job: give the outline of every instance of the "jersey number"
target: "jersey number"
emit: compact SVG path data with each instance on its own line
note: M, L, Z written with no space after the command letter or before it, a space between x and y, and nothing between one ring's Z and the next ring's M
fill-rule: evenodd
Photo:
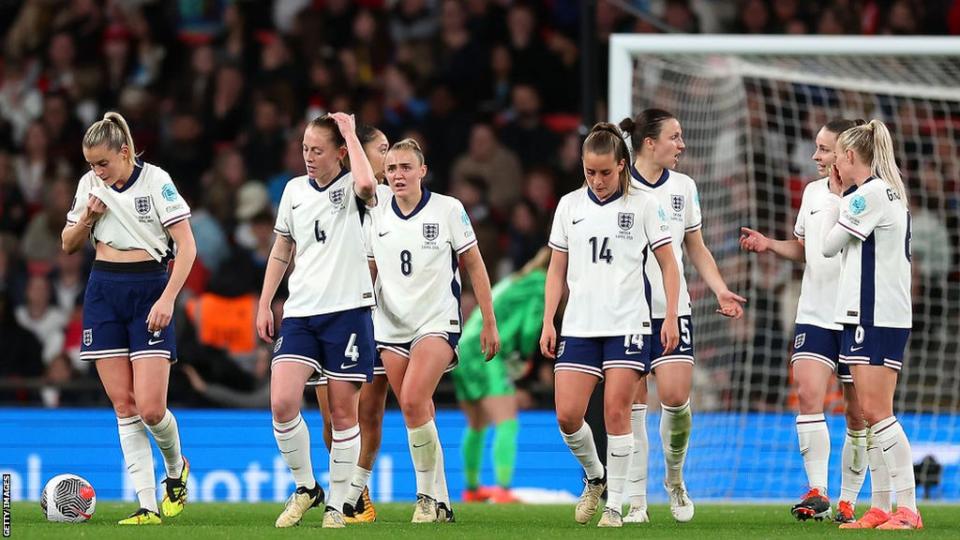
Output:
M325 243L327 237L325 233L320 227L320 222L315 220L315 237L318 243Z
M351 361L352 364L357 364L359 357L359 349L355 344L357 335L355 333L351 333L349 340L344 352L344 356ZM346 369L351 366L344 367L345 363L341 365L341 369Z
M592 262L596 264L599 260L603 260L608 264L612 264L612 253L608 246L608 237L603 237L601 241L596 237L591 237L589 241L592 247Z
M689 319L679 318L680 333L680 337L682 344L689 347L692 343L691 334L689 326Z
M905 255L908 262L912 262L912 246L911 217L908 212L907 219L907 224L905 240Z
M407 250L403 250L400 254L401 266L400 264L401 272L404 276L409 276L412 272L411 252Z

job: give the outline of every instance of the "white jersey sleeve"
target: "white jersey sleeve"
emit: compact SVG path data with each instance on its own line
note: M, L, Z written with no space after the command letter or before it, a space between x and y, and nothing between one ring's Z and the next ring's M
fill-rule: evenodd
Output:
M171 178L167 172L158 168L155 174L150 176L150 191L161 225L166 228L191 216L191 208L178 192Z
M568 220L566 199L561 199L555 211L551 232L548 243L552 249L563 252L567 252L569 248L567 229L567 224Z
M702 228L702 215L698 190L695 182L689 178L689 186L684 223L685 232L690 232L698 230Z
M289 237L292 237L291 201L294 196L293 194L294 190L289 182L283 190L280 202L278 206L276 221L274 227L274 232L281 235Z
M72 225L78 223L88 204L91 187L91 177L95 173L89 172L82 176L78 184L77 190L69 211L68 212L66 218L67 223Z
M805 217L807 209L808 195L811 189L811 184L807 184L804 189L799 210L795 221L794 230L794 236L800 240L805 240L806 228L806 222Z
M448 221L451 234L451 246L458 256L462 254L478 243L468 214L460 201L452 198L450 211L448 214Z
M880 190L872 189L859 189L843 198L841 205L841 210L838 223L849 232L862 241L868 237L878 225L883 217L884 203L881 199L883 194Z
M648 240L651 251L655 250L660 247L672 243L672 238L670 228L667 220L667 216L665 211L655 198L651 197L645 197L646 201L643 212L643 224L646 237Z

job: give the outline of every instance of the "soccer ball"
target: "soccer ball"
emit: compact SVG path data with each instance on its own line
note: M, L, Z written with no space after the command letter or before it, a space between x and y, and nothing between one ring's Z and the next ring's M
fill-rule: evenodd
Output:
M57 522L79 523L89 520L95 511L96 501L95 491L90 483L81 477L73 474L63 474L54 477L47 482L42 493L40 503L43 512L48 521Z

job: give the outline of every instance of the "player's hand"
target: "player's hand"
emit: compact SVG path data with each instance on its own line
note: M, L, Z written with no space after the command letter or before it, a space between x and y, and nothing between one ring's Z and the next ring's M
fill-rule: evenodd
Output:
M741 235L739 241L741 249L749 252L762 253L766 251L770 248L770 241L766 236L759 232L746 227L740 227Z
M736 319L740 319L743 315L743 309L742 304L746 303L747 299L736 294L728 290L720 292L716 297L720 307L715 311L723 316Z
M84 217L82 219L92 225L94 223L106 212L107 208L106 204L96 196L90 195L89 197L87 206L84 213Z
M830 192L842 197L844 189L842 179L840 176L839 171L835 164L830 167L828 184Z
M674 350L679 343L679 337L678 318L675 316L665 318L661 328L660 337L664 355L668 354Z
M173 299L169 300L161 296L154 304L151 309L146 320L147 328L149 332L154 333L158 332L166 328L172 319L173 305Z
M351 134L354 134L356 129L356 124L354 115L341 112L330 113L331 118L335 121L341 134L345 137Z
M484 321L483 327L481 333L481 351L484 353L486 361L490 361L500 350L501 345L497 327L496 326L495 322L489 322Z
M259 305L258 310L256 324L258 336L267 343L273 343L274 327L274 317L272 309L269 305Z
M539 341L541 352L545 358L556 359L555 353L556 347L556 331L553 324L544 324L541 334L540 343Z

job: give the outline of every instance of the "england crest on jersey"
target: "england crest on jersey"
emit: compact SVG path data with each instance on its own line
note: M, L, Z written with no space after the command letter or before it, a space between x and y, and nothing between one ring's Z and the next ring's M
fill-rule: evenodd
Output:
M135 197L134 203L136 211L141 215L146 215L150 212L151 208L151 202L149 197Z
M344 190L343 188L338 188L329 192L329 197L332 204L341 208L343 204Z
M620 212L618 215L618 225L622 231L628 231L633 228L634 222L634 213L630 213Z
M684 205L684 195L674 194L671 197L671 207L675 212L679 212L683 211Z
M439 235L439 223L423 223L423 235L426 240L431 241L436 240Z
M801 333L796 335L795 340L794 349L796 350L802 348L805 342L806 333Z
M90 346L93 340L92 337L92 329L84 329L82 337L83 343L86 346Z

